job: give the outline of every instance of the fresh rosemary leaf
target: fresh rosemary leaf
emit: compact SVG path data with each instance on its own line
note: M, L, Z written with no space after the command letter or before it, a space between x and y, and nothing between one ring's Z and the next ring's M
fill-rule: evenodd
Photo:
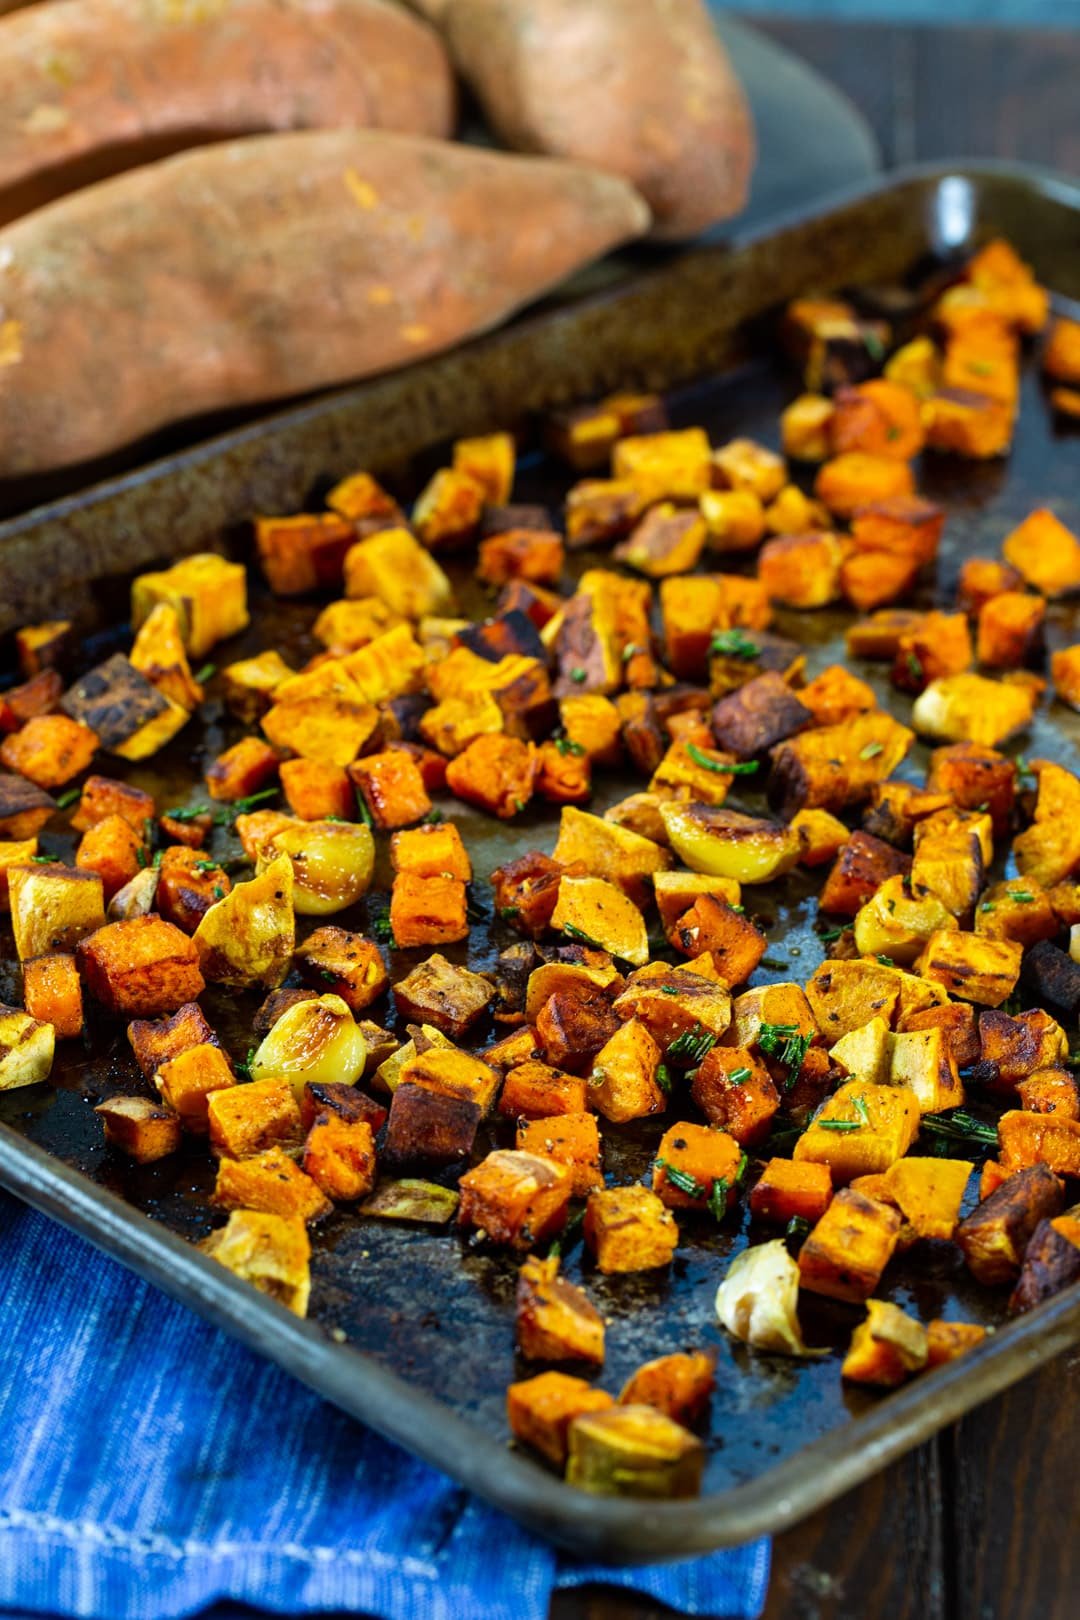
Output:
M718 774L747 775L756 773L759 768L759 762L755 760L740 762L726 762L714 759L693 743L686 743L686 752L693 761L701 767Z
M699 1199L705 1196L706 1188L698 1179L691 1174L673 1165L669 1161L658 1158L655 1162L655 1168L664 1172L666 1179L671 1186L689 1197Z

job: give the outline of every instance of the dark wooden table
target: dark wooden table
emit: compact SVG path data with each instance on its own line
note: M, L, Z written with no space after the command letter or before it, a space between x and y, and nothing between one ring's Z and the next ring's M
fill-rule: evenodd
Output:
M777 1539L765 1620L1075 1620L1080 1611L1080 1355L1078 1351L976 1412L866 1485ZM776 19L760 24L768 34L808 60L848 94L873 126L888 166L952 157L980 157L1040 163L1080 177L1080 32L958 28L915 28ZM618 1593L582 1593L557 1598L551 1620L660 1620L657 1607Z

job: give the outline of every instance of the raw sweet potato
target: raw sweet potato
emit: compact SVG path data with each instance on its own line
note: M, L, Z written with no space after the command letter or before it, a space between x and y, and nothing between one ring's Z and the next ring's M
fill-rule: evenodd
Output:
M745 100L701 0L579 0L450 0L441 22L457 66L469 83L499 137L510 147L572 159L627 178L646 197L655 217L655 234L671 238L688 237L738 211L744 201L753 157L753 132Z
M291 394L387 369L445 347L499 320L617 242L640 235L649 222L645 205L624 181L573 166L372 131L338 131L251 138L184 153L81 191L0 232L0 303L15 335L0 374L0 471L5 476L91 458L169 421L210 410ZM55 389L57 355L63 356L64 389Z
M452 131L455 98L449 64L436 36L419 21L379 0L231 0L227 8L147 5L141 0L62 0L45 11L29 10L0 24L0 214L9 219L105 173L138 165L170 142L175 146L263 130L368 127L448 138ZM78 64L61 72L57 63Z

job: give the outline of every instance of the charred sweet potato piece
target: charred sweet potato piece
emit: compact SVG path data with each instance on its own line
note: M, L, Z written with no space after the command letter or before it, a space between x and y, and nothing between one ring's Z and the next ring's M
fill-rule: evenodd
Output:
M542 1155L566 1166L571 1173L573 1197L585 1197L594 1189L604 1185L601 1163L601 1143L595 1116L587 1112L576 1112L532 1119L519 1118L516 1127L515 1145L518 1150Z
M727 1133L743 1147L754 1146L763 1140L780 1106L780 1096L766 1068L746 1047L718 1045L710 1050L694 1073L691 1083L691 1096L710 1124Z
M301 1138L301 1115L289 1081L281 1079L264 1079L240 1086L224 1086L209 1093L205 1101L211 1150L220 1157L245 1158L275 1145L297 1145Z
M838 1191L803 1243L798 1260L801 1287L808 1291L857 1304L869 1298L878 1284L882 1273L897 1246L902 1220L896 1209L848 1188Z
M61 618L22 627L15 632L15 643L20 671L27 680L45 669L60 668L67 662L71 649L73 621Z
M812 532L801 534L786 534L768 541L762 548L758 558L758 577L770 600L792 608L809 609L826 606L839 596L842 549L838 537L830 532Z
M545 1063L527 1060L514 1065L507 1074L498 1105L499 1113L511 1118L531 1120L546 1119L552 1116L574 1116L586 1110L588 1091L584 1076L564 1073Z
M674 1218L655 1192L640 1185L599 1189L590 1194L586 1209L584 1230L585 1240L601 1273L610 1274L653 1269L670 1263L678 1241L678 1228Z
M1023 1110L1036 1113L1056 1114L1065 1119L1080 1120L1080 1086L1075 1075L1063 1069L1048 1068L1036 1071L1018 1083L1016 1089Z
M217 1091L233 1087L235 1083L233 1072L226 1057L219 1047L211 1042L189 1044L160 1063L152 1078L163 1099L178 1115L185 1129L196 1134L206 1134L208 1127L208 1099Z
M919 960L919 971L923 977L941 985L952 997L996 1008L1011 994L1018 980L1023 952L1022 947L1010 941L992 940L974 933L943 931L932 935Z
M29 959L23 963L23 1001L26 1012L35 1020L52 1025L57 1039L73 1038L83 1033L84 1021L81 985L74 956L63 952L53 952Z
M107 925L79 943L76 954L81 975L92 995L110 1012L125 1017L150 1017L172 1012L199 995L204 987L198 953L191 939L173 925L158 917L149 916Z
M452 964L439 954L434 954L394 986L394 998L399 1014L404 1018L431 1024L454 1039L460 1039L483 1014L494 996L494 989L487 980L465 968Z
M713 735L718 745L740 759L746 759L762 752L813 723L814 716L781 676L773 672L766 672L720 699L713 708L710 721Z
M931 792L950 794L959 808L973 810L985 806L992 819L995 837L1001 836L1008 827L1014 805L1017 773L1014 762L994 749L967 742L961 742L932 750L926 788Z
M695 1422L702 1416L715 1384L715 1356L703 1352L666 1354L640 1366L624 1386L619 1395L619 1405L646 1405L679 1423L688 1424Z
M841 665L830 665L800 691L798 697L800 704L812 715L812 723L819 725L835 725L872 710L877 706L872 688Z
M231 890L232 884L224 870L215 862L201 857L197 851L180 846L165 849L159 864L155 907L163 918L190 934L194 933L205 913Z
M928 1350L927 1367L934 1368L956 1359L983 1341L986 1336L986 1329L978 1324L949 1322L939 1319L932 1319L927 1325Z
M598 1053L620 1029L620 1021L603 991L583 986L580 990L558 990L546 1000L536 1017L537 1040L546 1062L575 1074L585 1075L591 1071Z
M387 988L388 977L382 957L376 945L360 935L335 926L327 926L314 931L297 950L296 961L306 979L322 993L328 991L339 996L355 1014L368 1006Z
M854 544L861 552L885 552L908 559L921 567L933 561L937 553L945 518L944 509L920 496L895 496L870 503L857 509L853 515L851 529Z
M615 548L614 556L652 579L688 572L695 567L705 546L707 530L705 520L698 512L676 506L671 502L665 501L650 507L633 529L628 538Z
M559 1276L559 1262L556 1256L546 1259L531 1255L519 1269L516 1297L515 1327L518 1350L527 1360L559 1361L584 1361L600 1366L604 1357L604 1321L582 1290Z
M904 876L912 870L909 857L880 839L860 830L852 833L829 874L818 901L822 911L854 917L861 906L874 895L878 888L893 876Z
M481 1116L481 1106L471 1099L411 1083L403 1083L395 1087L387 1121L384 1148L386 1162L396 1168L415 1164L435 1167L467 1160L472 1150Z
M537 1450L562 1471L566 1464L569 1448L569 1431L572 1421L582 1414L602 1410L614 1404L611 1396L602 1390L591 1388L584 1380L555 1371L547 1371L530 1379L512 1383L507 1389L507 1422L513 1437Z
M1075 1215L1066 1215L1041 1220L1035 1228L1025 1248L1020 1274L1009 1302L1010 1312L1017 1313L1031 1309L1080 1278L1080 1224Z
M1010 1175L1007 1181L981 1203L957 1226L955 1238L971 1271L980 1282L988 1286L1014 1281L1019 1274L1025 1249L1040 1221L1059 1215L1065 1206L1061 1180L1044 1164L1040 1163Z
M911 1032L936 1028L941 1030L948 1050L957 1068L966 1068L978 1061L979 1046L975 1007L971 1003L950 1002L942 1005L923 1009L900 1016L897 1027L899 1032Z
M814 496L839 518L850 518L858 508L881 500L914 494L914 479L906 462L860 451L850 451L836 456L822 465L814 481Z
M447 769L447 787L458 797L502 819L510 819L523 809L532 795L536 766L535 746L513 737L496 735L479 737L451 762Z
M275 649L267 649L256 656L230 664L221 673L225 701L228 709L238 719L249 726L259 721L272 705L274 691L295 674ZM348 608L352 604L339 604Z
M554 532L514 528L494 534L480 543L477 577L490 584L501 586L517 578L532 583L557 585L564 563L564 548L561 536Z
M973 459L989 459L1006 454L1011 446L1015 415L1012 404L972 389L943 386L924 402L924 420L927 448L937 451L956 454Z
M87 778L83 786L77 809L71 821L72 829L84 832L102 821L115 816L122 818L141 837L145 837L146 823L155 813L154 799L150 794L130 784L95 775Z
M904 384L883 378L876 378L856 385L838 388L834 397L829 429L833 455L858 452L903 462L911 461L921 451L924 439L918 396Z
M342 577L345 556L357 539L355 525L335 512L287 517L257 517L254 524L256 549L263 571L272 592L279 596L299 595L323 587L338 585Z
M375 1134L381 1129L388 1117L388 1109L360 1090L358 1086L341 1082L306 1082L300 1104L301 1127L304 1132L309 1131L320 1116L329 1114L351 1122L364 1120ZM365 1032L377 1026L363 1024Z
M973 1077L978 1083L1006 1091L1014 1089L1019 1083L1039 1070L1053 1068L1068 1058L1068 1042L1062 1027L1043 1010L1035 1009L1014 1016L995 1010L981 1012L978 1022L980 1053Z
M10 687L0 697L0 732L16 731L29 720L55 711L63 691L63 682L58 671L47 668L19 686Z
M1080 540L1046 507L1033 512L1005 538L1003 545L1004 559L1019 571L1026 582L1044 595L1053 598L1080 588Z
M549 927L558 897L563 868L559 862L539 852L521 855L493 871L491 876L496 913L520 931L538 939Z
M217 1044L217 1037L196 1002L190 1002L180 1007L170 1016L153 1021L135 1020L128 1025L127 1034L135 1060L144 1076L149 1079L168 1061L191 1047L206 1044Z
M883 711L872 711L835 726L824 726L783 741L771 751L773 767L768 789L770 802L787 817L804 808L823 808L835 812L869 797L875 785L889 777L904 758L913 740L913 733Z
M868 1316L855 1330L841 1368L841 1376L848 1380L888 1388L897 1387L925 1366L928 1358L928 1337L926 1328L891 1303L872 1299L867 1302Z
M793 1218L803 1219L815 1225L823 1216L833 1196L832 1178L828 1165L807 1162L801 1163L774 1157L769 1160L749 1196L749 1205L753 1218L772 1224L786 1226Z
M400 872L394 879L391 894L390 921L393 938L397 946L404 948L451 943L467 938L469 932L466 885L460 879L440 876L422 877L414 873Z
M102 1119L105 1141L141 1164L151 1163L178 1150L182 1139L181 1121L172 1109L162 1103L143 1096L114 1096L102 1102L94 1110Z
M88 767L97 749L99 740L92 728L64 714L50 714L32 718L19 730L6 737L0 747L0 763L43 790L62 786Z

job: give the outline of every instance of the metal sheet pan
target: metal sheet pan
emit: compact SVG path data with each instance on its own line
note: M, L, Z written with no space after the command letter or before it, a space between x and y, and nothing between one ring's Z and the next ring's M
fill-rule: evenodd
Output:
M606 1280L589 1271L588 1285L610 1322L604 1384L615 1389L642 1359L695 1342L717 1347L720 1377L707 1432L706 1494L696 1502L652 1505L583 1497L506 1444L502 1395L515 1370L512 1346L513 1261L459 1240L336 1214L314 1239L312 1319L302 1324L215 1267L186 1242L210 1229L209 1168L197 1146L151 1167L135 1167L104 1150L90 1104L111 1090L136 1088L122 1032L107 1030L58 1060L55 1085L0 1098L0 1181L333 1399L553 1539L591 1555L627 1561L684 1555L780 1527L845 1489L1080 1338L1080 1288L1069 1291L1020 1321L1004 1325L1004 1299L973 1287L953 1250L907 1257L890 1267L890 1296L918 1311L1000 1323L1000 1330L968 1358L885 1398L841 1387L837 1361L786 1363L732 1346L714 1326L712 1300L726 1258L747 1240L738 1223L688 1233L669 1276ZM1028 174L973 171L910 175L730 251L700 250L587 303L537 316L448 358L307 406L0 529L0 575L8 624L76 602L87 629L115 617L127 573L181 549L243 546L241 523L254 510L297 506L324 481L362 464L384 470L405 494L437 459L440 439L525 416L528 410L632 380L670 388L675 420L704 422L716 440L740 430L775 441L777 411L797 386L775 359L766 313L799 290L892 279L935 254L1004 230L1060 296L1080 296L1080 194ZM1016 451L1006 466L927 465L922 485L951 508L939 579L947 591L965 551L995 549L1008 525L1051 496L1065 517L1080 517L1080 462L1073 439L1056 439L1035 378L1028 377ZM759 970L754 982L810 974L821 952L806 891L796 883L753 892L753 905L790 967ZM454 808L482 881L501 858L552 835L540 812L507 829ZM609 1133L608 1167L618 1179L642 1174L660 1132L645 1125ZM189 776L194 737L187 734L135 778L169 803ZM843 614L782 617L780 627L808 642L814 669L836 657ZM207 1012L236 1056L245 1052L254 1004L207 994ZM312 611L307 605L267 605L260 633L302 649ZM520 498L555 500L567 479L538 453L522 458ZM1042 714L1028 745L1077 764L1077 732ZM856 1314L823 1301L816 1324L821 1336L843 1344ZM1052 610L1051 643L1077 639L1069 605ZM230 737L219 716L209 714L203 745L213 750ZM17 994L16 965L0 959L0 999ZM406 972L414 953L400 953L393 976ZM575 1276L586 1266L579 1249L567 1268ZM602 803L623 791L609 782Z

